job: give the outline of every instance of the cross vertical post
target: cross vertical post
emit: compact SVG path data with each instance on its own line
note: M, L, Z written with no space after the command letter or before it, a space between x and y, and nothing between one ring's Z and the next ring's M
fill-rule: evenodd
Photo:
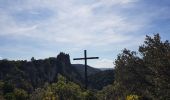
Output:
M85 63L85 88L87 89L88 82L87 75L87 57L86 50L84 50Z
M88 82L87 71L87 59L99 59L99 57L87 57L87 53L85 49L84 51L84 58L75 58L72 60L85 60L85 66L84 64L85 68L85 74L84 72L85 76L85 88L86 90L88 86Z

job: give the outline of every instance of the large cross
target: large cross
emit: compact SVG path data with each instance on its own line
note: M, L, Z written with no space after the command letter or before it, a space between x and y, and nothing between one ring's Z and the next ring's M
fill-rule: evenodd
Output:
M85 49L84 52L84 58L75 58L72 60L85 60L85 89L87 89L88 84L87 71L87 59L98 59L100 57L87 57L87 53Z

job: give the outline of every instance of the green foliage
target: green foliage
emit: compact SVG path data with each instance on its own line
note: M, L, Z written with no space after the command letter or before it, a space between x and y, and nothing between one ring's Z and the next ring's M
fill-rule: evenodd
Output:
M115 80L114 85L119 83L119 87L120 89L124 90L121 94L121 90L120 93L119 98L125 98L127 95L136 94L141 97L146 99L161 100L167 100L170 96L170 90L169 92L170 84L170 77L169 79L170 73L170 44L168 41L162 42L158 33L153 38L148 36L146 38L143 45L139 47L139 49L140 57L138 57L136 52L125 49L124 49L122 54L119 54L115 62Z
M5 95L5 99L8 100L17 100L15 97L14 93L6 93Z
M33 56L31 59L32 62L36 60L35 59Z
M16 61L0 60L0 80L2 80L8 82L12 82L18 88L22 88L27 91L30 92L31 92L36 88L41 87L47 82L52 83L50 82L54 82L55 79L57 74L62 74L70 80L75 81L73 82L81 83L82 79L83 80L79 74L71 64L70 61L69 55L64 53L60 53L57 57L51 57L47 59L42 60L38 60L34 59L34 57L31 58L31 61Z
M80 100L97 100L97 98L94 92L90 91L91 90L87 90L83 92L82 92Z
M21 89L16 89L14 90L15 98L18 100L27 100L28 98L28 94L25 90Z
M80 87L80 86L74 83L67 80L66 78L59 74L58 77L58 81L57 83L53 83L49 85L48 84L43 87L44 88L38 89L37 89L31 94L30 99L31 100L96 100L93 98L95 98L94 94L92 92L88 91L83 91Z
M44 96L45 96L46 90L43 88L36 88L38 89L34 89L36 90L31 94L29 98L31 99L29 100L43 100Z
M105 86L110 85L108 84L113 84L114 80L114 70L104 70L106 71L101 71L97 73L90 75L88 78L89 82L88 80L89 84L89 87L93 89L97 89L100 90Z
M2 90L4 85L4 82L0 80L0 90Z
M115 90L114 92L114 86L113 85L109 85L105 87L100 91L98 91L97 95L97 99L100 100L114 100L115 98L114 94Z
M14 91L14 85L13 84L9 82L5 82L3 86L3 93L5 94L10 93Z
M139 100L139 96L137 95L131 95L127 96L126 100Z
M3 81L0 81L0 98L2 94L3 96L3 92L4 82Z
M122 54L118 55L118 57L116 61L115 62L116 67L115 68L115 83L119 84L120 87L124 90L126 90L122 93L122 97L123 95L124 97L129 94L134 93L139 95L143 94L143 93L147 87L146 87L148 84L148 82L146 82L144 75L147 74L147 69L144 65L143 67L143 60L136 56L136 52L130 51L126 49L124 49Z
M63 76L59 75L58 76L58 82L57 83L53 83L51 86L52 90L54 93L54 94L59 95L57 96L61 99L64 99L65 100L69 98L71 100L79 100L81 96L81 90L80 86L72 82L67 82L65 78Z
M151 83L152 84L148 90L149 92L148 96L149 95L154 99L165 100L169 98L170 98L170 78L169 79L170 73L170 44L167 40L163 42L162 40L161 42L161 36L160 38L159 34L155 34L153 38L148 36L146 37L145 44L139 47L139 51L143 56L144 65L148 67L149 72L146 76L147 81Z

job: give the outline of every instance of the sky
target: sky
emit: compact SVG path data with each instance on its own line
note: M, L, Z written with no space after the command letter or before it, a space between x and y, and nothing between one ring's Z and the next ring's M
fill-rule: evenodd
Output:
M163 40L170 40L170 0L0 0L0 59L19 60L30 60L32 56L36 59L42 59L50 57L56 57L60 52L64 52L70 54L71 63L85 63L82 61L74 61L71 59L78 57L84 57L84 50L87 50L87 56L97 56L101 59L95 60L89 60L88 63L90 65L97 68L114 68L114 61L119 53L125 48L137 51L139 46L142 45L146 35L154 36L153 34L159 33Z

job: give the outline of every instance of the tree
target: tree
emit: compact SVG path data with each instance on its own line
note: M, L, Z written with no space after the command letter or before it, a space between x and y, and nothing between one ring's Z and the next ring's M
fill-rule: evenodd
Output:
M126 100L139 100L139 96L137 95L131 95L127 96Z
M120 89L125 90L121 93L120 93L119 97L124 99L131 94L140 96L141 97L146 99L161 100L167 100L170 96L170 90L169 92L170 86L170 77L169 79L170 73L170 43L167 41L162 42L160 37L159 34L155 34L153 38L147 35L143 45L139 47L139 52L140 56L137 55L137 53L126 49L123 50L123 53L119 54L115 62L115 80L114 85L118 84L117 85Z
M114 86L113 85L109 85L105 87L102 89L102 90L97 92L97 99L100 100L112 100L116 99L115 92L117 91L114 90Z
M80 86L74 83L67 80L66 78L59 74L58 76L58 80L57 83L47 84L42 88L37 89L31 94L30 99L33 100L96 100L94 94L92 92L88 91L83 91L80 87Z
M35 90L35 91L31 93L29 99L32 100L43 100L46 90L43 88L38 88L36 89Z
M0 100L5 100L3 94L3 90L4 82L0 80Z
M4 94L11 93L14 91L14 85L13 84L9 82L5 82L3 86L3 92Z
M65 78L59 74L58 77L58 81L57 83L53 83L51 86L53 92L57 95L58 95L59 99L62 100L68 100L66 99L75 100L80 100L81 94L81 90L80 86L72 82L67 81L66 78Z
M6 93L5 96L4 96L6 100L16 100L14 93Z
M118 86L120 88L124 90L120 96L121 99L123 96L124 100L126 96L131 94L144 95L148 84L149 84L145 79L144 75L147 73L147 69L144 65L142 59L138 57L136 52L125 49L124 49L122 54L119 54L115 62L115 80L114 84Z
M17 89L17 87L14 91L14 93L16 100L27 100L28 98L28 94L25 90L21 89Z
M32 62L36 60L35 59L33 56L31 59Z
M145 66L147 66L149 70L149 72L151 73L147 74L147 80L154 85L148 90L150 94L154 100L165 100L169 98L170 98L170 76L170 45L169 41L161 41L161 36L160 38L159 34L155 34L153 38L147 35L143 45L139 47L139 51L141 54L142 55Z

